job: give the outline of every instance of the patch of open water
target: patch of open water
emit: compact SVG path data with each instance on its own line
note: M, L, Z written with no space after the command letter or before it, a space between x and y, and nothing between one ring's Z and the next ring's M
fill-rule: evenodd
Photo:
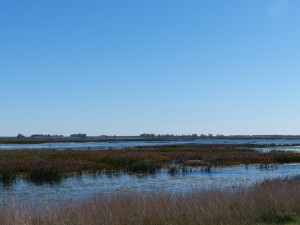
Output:
M300 152L300 146L274 146L276 147L271 147L255 148L251 148L251 149L262 152L278 151L287 151Z
M78 143L74 142L62 142L54 143L32 144L0 144L0 149L8 149L12 150L17 149L51 149L55 150L64 149L82 149L97 148L101 149L114 148L122 148L142 146L159 146L164 145L187 144L248 144L269 145L273 144L274 145L300 145L300 139L206 139L202 139L188 140L164 141L118 141L96 142L82 142ZM300 150L299 147L295 150Z
M174 174L170 174L167 170L162 170L155 174L145 175L136 175L124 173L90 175L92 174L84 174L80 176L73 176L62 179L59 183L50 183L36 184L21 178L19 178L10 185L2 185L0 188L0 204L5 204L5 202L13 200L19 203L38 203L53 202L69 200L79 200L87 198L97 193L103 194L122 193L137 191L143 191L154 192L164 191L173 193L180 192L185 192L198 189L221 188L227 188L248 187L268 179L282 178L300 175L300 164L289 164L285 165L281 165L266 169L262 169L259 165L243 166L221 167L213 168L211 172L205 172L202 168L196 167L188 168L188 172L184 172L180 171Z

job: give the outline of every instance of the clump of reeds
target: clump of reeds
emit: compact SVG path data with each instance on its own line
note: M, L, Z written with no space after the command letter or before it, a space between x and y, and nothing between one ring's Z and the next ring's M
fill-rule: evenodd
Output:
M128 170L126 171L137 173L154 173L161 168L161 164L160 166L157 162L150 160L145 160L143 161L138 161L128 165L126 169Z
M17 174L17 173L16 169L12 167L13 168L1 168L0 171L0 181L5 184L9 184L10 183L16 178Z
M107 164L108 171L109 170L122 170L126 172L135 173L154 173L162 167L162 165L159 161L151 159L145 159L144 157L140 158L136 156L132 156L129 154L121 156L120 155L101 157L97 158L97 162L101 162L102 163Z
M58 181L65 175L61 169L53 167L49 167L51 168L40 168L32 170L28 175L29 180L30 180L37 183L47 182Z
M277 152L274 158L275 160L275 162L280 163L295 163L300 162L300 154L299 154L292 152Z

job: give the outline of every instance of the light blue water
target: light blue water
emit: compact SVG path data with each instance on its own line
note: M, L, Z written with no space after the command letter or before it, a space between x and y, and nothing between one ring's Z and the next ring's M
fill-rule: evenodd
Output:
M226 188L247 187L268 179L282 178L300 175L300 164L295 164L291 165L282 165L269 169L260 169L259 165L245 166L235 166L231 167L215 168L209 173L204 171L200 168L191 168L192 172L185 173L181 172L173 175L166 170L162 170L154 175L132 175L123 173L111 175L102 174L100 175L88 175L76 176L62 179L60 183L53 183L35 184L19 178L11 185L7 186L4 185L0 186L0 203L3 204L8 201L12 200L21 203L38 203L53 202L69 200L78 200L87 198L97 193L104 194L120 193L136 191L165 191L173 193L198 189L219 188Z
M187 140L169 141L121 141L99 142L87 142L77 143L73 142L57 143L30 144L0 144L0 149L8 149L12 150L17 149L57 149L55 150L62 149L79 149L98 148L102 149L111 148L122 148L142 146L155 146L164 145L187 144L266 144L271 145L269 144L280 145L293 145L300 144L300 139L194 139L196 140L185 141Z
M300 152L300 146L277 146L275 147L271 147L255 148L250 148L257 151L265 152L276 151L287 151Z

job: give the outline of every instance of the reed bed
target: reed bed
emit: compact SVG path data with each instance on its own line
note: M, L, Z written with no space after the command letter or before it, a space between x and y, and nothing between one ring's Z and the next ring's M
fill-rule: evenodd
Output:
M247 225L262 224L300 224L299 216L300 214L300 179L292 180L279 180L266 182L247 189L231 190L233 189L219 190L194 191L187 193L178 194L164 193L143 193L117 194L109 196L96 195L92 198L81 201L68 202L55 207L46 204L37 206L35 205L23 207L12 203L4 208L0 211L0 224L7 225L23 224L38 225L139 225L237 225L242 224Z
M21 175L33 180L52 180L58 179L71 173L108 171L113 172L122 171L134 173L154 173L163 167L167 167L171 165L194 166L200 166L210 168L213 166L225 166L243 164L258 164L265 165L277 163L291 163L300 162L300 153L290 152L270 152L266 153L249 150L251 146L247 145L177 145L173 146L139 147L137 148L96 150L0 150L0 181L9 182L17 177Z

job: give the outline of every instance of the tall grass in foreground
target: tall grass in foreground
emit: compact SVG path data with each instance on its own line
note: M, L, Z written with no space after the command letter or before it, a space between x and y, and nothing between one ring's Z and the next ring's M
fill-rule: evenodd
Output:
M12 204L0 211L0 224L7 225L23 224L38 225L194 225L198 224L213 225L220 225L224 224L237 225L243 224L247 225L260 224L299 224L300 206L300 180L287 180L281 181L276 181L266 182L250 189L195 191L183 194L153 193L136 193L120 195L106 196L96 196L91 199L79 202L73 202L61 205L56 209L50 206L43 208L39 206L34 206L23 209Z

